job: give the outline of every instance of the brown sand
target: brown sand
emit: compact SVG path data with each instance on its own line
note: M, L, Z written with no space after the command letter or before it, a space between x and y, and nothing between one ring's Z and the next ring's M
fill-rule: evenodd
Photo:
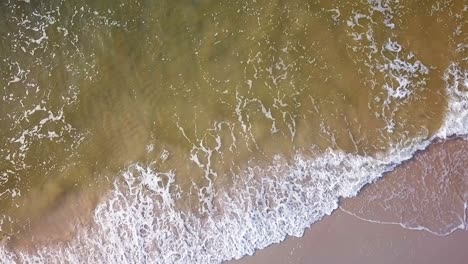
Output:
M336 210L333 214L312 225L302 238L289 238L282 243L273 245L250 256L230 263L272 263L413 263L436 264L443 263L464 264L468 263L468 232L466 228L466 203L468 196L468 142L456 139L431 145L427 150L417 154L415 158L399 167L379 181L366 187L357 197L342 201L341 205L346 212L341 209ZM437 235L463 224L464 221L465 230L461 229L444 236ZM399 223L411 228L423 227L432 232L402 228ZM378 223L369 221L385 222Z

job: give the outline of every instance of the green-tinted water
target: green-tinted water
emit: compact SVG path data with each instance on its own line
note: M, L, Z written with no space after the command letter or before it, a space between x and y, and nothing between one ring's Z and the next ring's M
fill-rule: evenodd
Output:
M289 159L297 150L313 156L328 148L340 149L346 152L374 155L397 143L410 144L408 140L418 136L428 137L440 127L445 107L443 73L449 62L460 56L456 45L466 39L466 30L455 28L463 22L463 1L406 1L404 5L391 8L378 2L356 1L336 3L329 1L213 1L209 0L189 1L32 1L28 3L21 1L3 1L0 5L0 96L0 140L1 208L18 226L11 227L6 220L2 230L4 235L27 226L60 206L59 201L69 193L101 191L125 166L138 162L152 165L162 171L174 170L184 195L194 198L202 186L229 186L231 175L251 162L267 162L277 153Z

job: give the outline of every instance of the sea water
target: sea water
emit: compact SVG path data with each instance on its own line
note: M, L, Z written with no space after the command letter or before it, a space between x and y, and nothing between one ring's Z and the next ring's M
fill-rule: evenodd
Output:
M361 189L429 145L435 138L464 137L468 130L468 89L466 13L468 8L464 1L338 1L213 1L130 1L10 1L0 3L1 110L0 115L0 187L2 263L216 263L243 256L282 240L288 235L301 236L306 228L337 208L340 197L354 197Z

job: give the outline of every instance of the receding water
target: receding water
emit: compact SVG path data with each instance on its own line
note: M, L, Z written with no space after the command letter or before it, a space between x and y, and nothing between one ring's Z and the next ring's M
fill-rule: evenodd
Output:
M151 175L156 185L150 189L162 196L150 200L157 204L166 201L160 189L167 191L173 202L170 210L193 213L198 220L227 212L223 194L236 197L235 189L248 170L259 185L242 184L253 196L270 177L271 166L277 162L294 168L298 155L311 162L325 156L349 155L363 159L385 160L397 149L414 149L434 136L465 135L466 107L451 108L450 100L467 104L466 7L465 1L329 1L281 0L249 1L179 0L163 1L57 1L13 0L0 3L0 96L0 202L3 218L1 233L7 243L37 236L37 245L52 242L34 231L65 209L76 212L59 220L71 223L83 203L72 204L75 196L85 202L88 214L120 185L127 186L120 178L124 170L133 175ZM333 194L329 200L311 204L320 212L304 222L311 223L333 208L332 202L349 188L353 194L363 185L401 160L389 158L386 166L368 170L352 181L357 186L342 184L341 176L333 174L345 169L347 163L329 164L325 160L322 169L332 168L329 178L324 178ZM238 255L222 255L208 259L215 262ZM156 244L148 247L164 256L166 252ZM192 258L161 259L184 262L197 259L194 252ZM454 116L460 117L458 130L450 123ZM157 207L157 214L164 215L166 206ZM275 208L282 206L280 200L270 204ZM450 88L458 93L455 97L449 92ZM316 208L328 204L324 210Z

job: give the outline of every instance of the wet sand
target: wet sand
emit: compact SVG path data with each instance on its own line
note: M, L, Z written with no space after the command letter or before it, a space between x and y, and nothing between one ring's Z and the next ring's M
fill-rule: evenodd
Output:
M342 201L341 208L360 218L390 224L399 224L410 229L422 229L437 235L445 235L460 227L466 226L467 221L465 211L468 205L468 141L458 139L437 143L428 147L426 151L418 153L413 159L403 164L381 180L364 188L356 198Z
M407 230L395 225L385 225L363 221L345 213L338 209L332 215L325 218L312 226L302 238L291 237L282 243L273 245L263 250L259 251L253 256L245 257L240 260L229 262L233 264L258 264L315 263L319 264L326 263L360 263L364 264L379 263L418 263L437 264L441 263L464 264L468 261L468 252L466 248L468 241L468 232L459 230L447 236L441 237L422 231Z
M398 167L379 181L366 187L358 196L341 202L341 208L313 225L307 230L302 238L291 237L282 243L273 245L263 250L257 251L255 255L231 262L236 264L261 263L427 263L468 263L468 253L466 247L468 240L468 230L466 226L466 206L468 198L468 170L468 141L456 139L433 144L425 151L418 153L415 158ZM414 230L410 228L426 229L426 231ZM456 227L461 227L453 232Z

